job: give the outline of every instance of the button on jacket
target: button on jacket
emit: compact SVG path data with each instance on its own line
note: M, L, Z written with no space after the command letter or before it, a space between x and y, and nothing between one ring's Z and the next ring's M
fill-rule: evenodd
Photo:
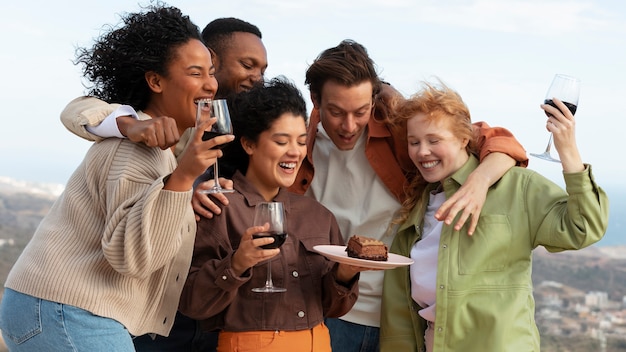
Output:
M285 293L255 293L250 289L264 286L268 267L262 262L247 271L240 277L234 275L231 265L232 254L237 250L242 235L253 223L255 206L264 199L241 173L237 172L233 178L235 193L227 194L230 204L222 208L222 214L212 219L202 219L199 223L191 269L181 299L180 309L183 314L202 321L203 329L222 329L226 331L285 330L289 331L309 329L323 322L323 317L338 317L346 313L353 306L358 294L358 274L347 287L336 281L336 265L313 250L314 245L330 244L343 245L343 240L334 216L319 203L308 197L294 194L282 188L274 200L285 203L288 236L281 249L281 253L272 259L272 276L274 285L286 288Z
M534 171L514 167L489 189L475 234L467 236L468 223L459 232L444 224L441 235L438 258L434 352L451 351L497 351L502 352L539 351L539 335L534 318L534 305L531 276L531 251L540 245L552 252L580 249L599 241L603 236L608 225L608 199L605 193L595 182L588 164L585 170L577 173L564 173L566 191ZM422 351L424 347L424 332L427 323L417 313L418 307L411 297L409 271L407 267L385 271L381 325L381 351ZM408 219L398 230L390 251L408 256L414 243L420 239L424 208L415 208ZM462 168L442 183L447 198L452 197L479 163L473 156ZM426 190L424 197L438 185ZM413 265L421 265L418 257Z

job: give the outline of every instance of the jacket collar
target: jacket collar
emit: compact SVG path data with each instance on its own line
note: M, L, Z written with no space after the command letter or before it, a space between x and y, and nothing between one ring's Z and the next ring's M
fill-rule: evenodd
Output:
M240 171L236 171L232 178L234 186L233 185L234 189L242 195L247 205L251 207L255 207L258 204L266 201L256 188ZM283 188L280 188L278 193L272 201L284 203L284 207L287 212L290 207L289 204L289 197L287 189Z
M466 181L470 174L478 167L479 163L478 159L472 154L470 154L468 159L464 165L452 175L443 181L443 188L446 194L446 198L450 198ZM415 227L417 230L423 224L423 218L426 207L422 206L423 207L414 207L405 222L398 227L398 232L405 230L411 227ZM429 193L430 192L440 186L440 182L428 184L422 195L422 204L428 201Z

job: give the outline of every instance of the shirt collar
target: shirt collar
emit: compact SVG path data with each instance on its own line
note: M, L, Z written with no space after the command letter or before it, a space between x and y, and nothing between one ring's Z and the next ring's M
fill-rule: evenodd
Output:
M465 183L470 174L478 167L479 163L478 159L472 154L470 154L468 159L462 167L449 177L444 180L443 184L444 190L449 197L450 185L456 184L456 188L452 190L453 193L456 189Z
M467 179L470 173L474 171L478 167L479 163L478 159L472 154L470 154L468 159L464 165L452 175L443 181L443 187L446 194L446 198L450 198ZM425 210L425 206L412 209L406 221L399 227L398 231L401 231L413 226L414 227L419 228L422 223ZM438 188L441 183L437 182L428 184L422 197L429 197L430 192ZM422 200L426 202L427 198Z
M248 206L254 207L258 204L266 201L256 188L240 171L236 171L232 178L233 182L233 186L235 190L241 194L244 198ZM289 195L287 189L281 187L277 195L270 201L280 202L284 203L284 207L287 212L290 207L289 204Z

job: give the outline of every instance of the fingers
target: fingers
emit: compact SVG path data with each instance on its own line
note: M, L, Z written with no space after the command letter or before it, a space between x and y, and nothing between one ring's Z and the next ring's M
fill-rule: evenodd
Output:
M195 135L199 138L201 139L204 134L204 131L211 131L211 128L213 124L217 121L217 119L213 117L207 118L203 116L200 120L196 122L196 128Z
M158 147L163 150L165 150L173 146L181 139L174 119L166 117L161 117L155 119L149 120L151 123L146 129L144 133L144 143L150 147Z
M454 230L460 231L469 219L468 236L474 233L477 226L481 210L486 198L486 191L480 190L476 184L472 185L472 182L468 181L451 197L442 204L435 214L435 218L440 221L444 221L445 225L451 225L458 216L458 218L454 224Z
M466 208L461 215L453 228L457 231L460 231L469 218L470 222L467 233L469 236L473 235L477 227L478 221L480 214L479 210L470 213Z
M274 239L270 237L253 238L254 234L265 232L269 229L269 223L262 226L255 226L248 228L242 236L240 245L238 251L241 251L250 267L262 261L272 258L280 253L280 249L264 249L260 247L274 242Z
M548 116L547 126L550 131L550 127L562 127L561 124L567 124L573 123L574 117L572 113L569 109L567 105L557 98L552 99L554 106L550 104L541 104L540 107L545 111Z
M213 218L214 215L218 215L222 213L222 209L214 202L212 197L205 193L199 191L209 189L213 185L213 181L207 181L199 184L196 188L191 199L191 205L194 211L197 215L202 216L209 219ZM219 194L214 196L224 205L228 205L228 200L223 194Z
M177 127L176 122L173 118L162 116L146 120L135 120L132 122L127 122L125 130L127 136L131 141L143 143L150 147L158 147L164 150L174 145L181 139Z
M450 209L456 202L457 194L454 195L449 199L444 202L435 213L435 218L440 221L444 221L446 224L450 224L452 220L448 220L449 215L450 213Z
M222 146L231 142L235 139L234 135L222 135L210 139L205 142L209 148L210 149L214 148L218 146Z
M252 234L267 231L268 226L254 226L247 229L245 233L242 235L240 245L233 255L232 262L232 266L234 271L239 274L263 261L273 258L280 253L280 249L265 249L259 248L259 246L271 243L274 238L265 238L253 239Z
M220 177L219 180L220 185L222 188L229 189L233 189L233 182L232 180ZM224 196L221 193L220 195L225 199L226 203L222 202L223 204L227 205L228 203L228 199Z

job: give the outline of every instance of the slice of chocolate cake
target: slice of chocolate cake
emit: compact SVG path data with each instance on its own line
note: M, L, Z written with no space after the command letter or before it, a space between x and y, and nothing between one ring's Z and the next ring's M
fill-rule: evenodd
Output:
M346 249L346 251L349 257L378 261L388 261L388 248L383 242L372 238L362 236L354 235L349 239Z

